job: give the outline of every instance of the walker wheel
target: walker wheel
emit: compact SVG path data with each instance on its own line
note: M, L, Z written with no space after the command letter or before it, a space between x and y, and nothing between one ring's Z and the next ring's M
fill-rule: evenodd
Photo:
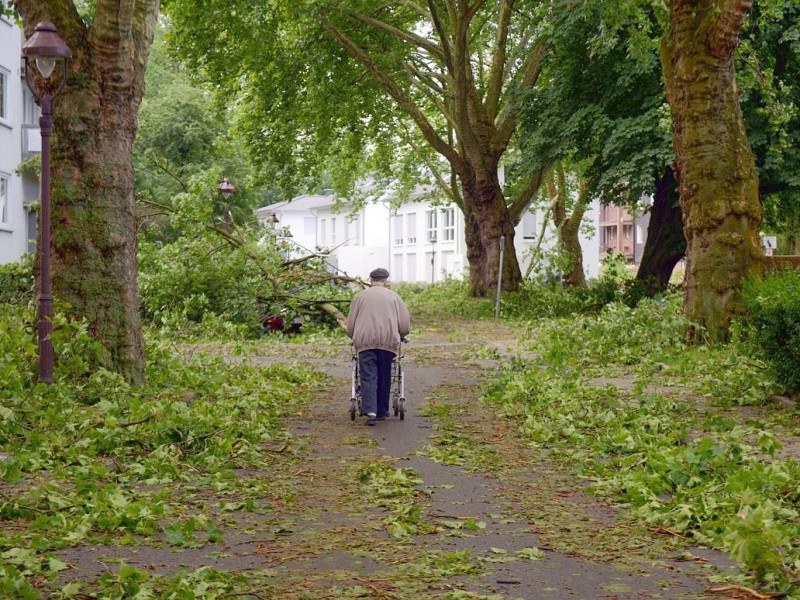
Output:
M353 422L356 418L356 411L355 402L353 402L353 404L350 409L350 417Z

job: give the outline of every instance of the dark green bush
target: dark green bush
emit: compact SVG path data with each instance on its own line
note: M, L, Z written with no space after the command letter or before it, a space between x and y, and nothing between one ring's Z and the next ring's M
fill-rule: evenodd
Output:
M0 265L0 304L12 304L20 306L29 303L33 298L33 293L34 279L32 267L33 259L32 255L25 255L19 262L4 264Z
M755 349L769 365L777 382L792 394L800 393L800 272L787 270L779 273L767 275L762 279L752 279L747 281L744 287L743 296L747 311L746 317L750 332L750 339Z

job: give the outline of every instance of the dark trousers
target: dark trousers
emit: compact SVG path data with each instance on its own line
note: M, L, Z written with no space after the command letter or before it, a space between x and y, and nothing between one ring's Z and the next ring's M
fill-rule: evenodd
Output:
M361 351L358 356L362 396L362 414L374 413L379 416L386 416L389 412L389 400L391 384L391 372L394 353L384 350L373 349Z

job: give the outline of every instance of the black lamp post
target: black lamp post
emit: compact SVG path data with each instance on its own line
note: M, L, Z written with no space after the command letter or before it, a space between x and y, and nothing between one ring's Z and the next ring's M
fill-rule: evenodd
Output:
M41 109L40 128L42 141L41 162L41 193L39 257L40 263L40 293L38 297L38 328L39 364L38 381L52 384L53 362L53 350L51 337L52 327L52 299L50 279L50 138L52 131L52 100L62 89L67 79L67 62L71 55L70 49L59 36L55 27L51 22L44 21L37 24L34 33L22 47L22 53L26 82ZM52 73L60 62L63 66L63 74L55 85L51 80ZM39 74L34 73L29 62L33 58Z
M225 230L227 231L229 226L232 221L232 215L228 202L236 190L235 186L226 178L223 178L222 182L219 184L218 189L225 202L223 206L223 219Z

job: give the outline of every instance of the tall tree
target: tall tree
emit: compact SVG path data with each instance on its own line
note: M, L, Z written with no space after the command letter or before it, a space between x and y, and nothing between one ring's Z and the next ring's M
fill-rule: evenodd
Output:
M274 173L299 178L321 168L339 170L335 181L351 186L354 179L368 171L402 168L416 176L423 164L465 215L471 290L476 296L491 290L497 281L500 237L505 236L504 284L507 290L517 287L522 277L513 248L514 224L531 200L541 180L541 172L527 173L514 198L505 199L496 168L515 137L520 92L536 84L545 50L543 19L547 3L530 0L465 1L436 0L387 3L376 0L318 1L278 0L258 9L248 0L171 0L165 4L173 23L173 38L183 57L228 100L239 105L242 125L255 152L265 165L281 165ZM399 154L404 147L413 151L413 159L407 160Z
M783 247L779 246L780 254L800 254L800 4L794 0L764 0L754 5L742 34L742 42L737 52L737 79L746 128L755 157L759 175L760 189L764 213L764 230L782 235Z
M607 15L605 4L589 0L581 6L565 6L554 25L548 55L538 87L527 94L522 107L520 122L521 151L519 168L530 168L556 160L568 159L581 164L588 197L598 198L605 204L615 204L632 209L644 194L654 194L654 189L670 190L665 179L665 167L674 160L668 111L660 70L657 37L633 39L628 30L616 31L610 39L596 39ZM677 213L677 229L662 221L662 203L677 205L677 193L671 196L656 194L643 261L638 276L660 289L668 282L673 266L685 253L679 244L660 244L676 232L678 241L683 239L679 209Z
M137 110L142 97L144 74L159 8L159 0L95 0L91 14L80 15L73 0L15 0L14 6L23 20L25 33L30 35L38 22L45 20L53 22L73 53L66 86L54 104L54 132L52 140L53 260L53 292L75 316L87 319L91 333L104 347L104 364L134 382L143 381L144 353L136 283L136 228L131 151L137 127Z
M692 321L704 327L711 340L726 340L731 319L740 309L739 293L743 279L753 273L759 273L762 267L759 234L762 216L755 163L745 130L736 87L733 56L747 11L752 5L752 0L670 0L669 31L662 44L662 68L671 110L680 200L687 246L687 267L684 291L684 311Z
M570 186L563 163L558 163L545 178L550 204L549 208L556 230L557 244L564 285L568 287L586 288L586 282L583 261L583 253L580 241L580 228L590 200L588 181L580 175L576 176L577 186ZM572 187L578 187L574 194Z

